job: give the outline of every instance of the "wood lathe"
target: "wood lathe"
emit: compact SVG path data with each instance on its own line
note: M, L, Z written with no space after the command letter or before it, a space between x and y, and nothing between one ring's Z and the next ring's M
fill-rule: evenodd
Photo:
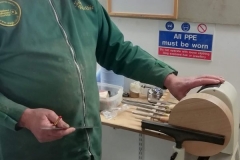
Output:
M199 160L211 159L212 156L222 153L230 155L232 160L239 160L240 157L239 152L238 136L239 132L239 107L237 103L237 93L235 88L229 82L225 81L224 84L203 86L197 93L190 94L174 105L161 102L157 104L152 104L139 102L135 102L134 105L138 106L137 111L132 113L150 118L142 120L142 130L151 130L157 132L163 133L174 138L176 143L177 144L173 147L174 153L171 158L173 160L185 160L185 152L199 157ZM123 101L123 103L131 104L131 101Z

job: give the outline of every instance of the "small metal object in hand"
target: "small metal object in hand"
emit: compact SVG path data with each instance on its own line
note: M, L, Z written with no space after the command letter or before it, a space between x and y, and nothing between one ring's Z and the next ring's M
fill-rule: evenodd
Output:
M60 121L61 118L62 120L62 116L59 116L57 120L53 123L53 126L57 126L58 122Z

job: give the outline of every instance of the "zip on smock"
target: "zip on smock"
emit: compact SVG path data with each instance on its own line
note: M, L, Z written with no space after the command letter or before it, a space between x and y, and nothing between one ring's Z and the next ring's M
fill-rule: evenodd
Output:
M52 0L49 0L49 2L52 8L55 15L55 17L59 26L61 29L64 35L64 37L68 46L69 46L72 56L74 63L77 69L78 74L80 83L81 85L81 89L83 94L82 95L83 102L84 118L84 126L86 126L85 122L86 114L86 110L85 97L85 93L82 77L81 71L79 66L76 60L76 55L74 50L72 46L69 41L68 37L65 30L62 25L60 21L54 5L52 2ZM90 149L90 139L86 129L85 130L87 136L88 144L88 151L91 157L91 154L92 156Z

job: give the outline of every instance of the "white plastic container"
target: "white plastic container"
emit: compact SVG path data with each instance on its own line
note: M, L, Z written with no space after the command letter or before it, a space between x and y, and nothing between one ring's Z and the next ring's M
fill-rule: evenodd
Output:
M98 83L98 87L99 91L108 91L112 94L110 94L110 97L106 98L101 98L100 96L100 111L104 110L108 110L112 108L118 107L121 104L123 91L123 87L115 85L104 83Z

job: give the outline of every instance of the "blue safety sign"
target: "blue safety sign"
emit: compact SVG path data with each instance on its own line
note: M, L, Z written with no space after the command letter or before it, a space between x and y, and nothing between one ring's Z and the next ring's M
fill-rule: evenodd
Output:
M183 31L189 31L191 27L190 28L190 24L185 22L186 23L183 23L181 27Z
M191 58L200 59L211 60L212 56L212 49L213 35L206 34L190 33L174 32L164 31L160 31L159 34L159 55L164 55L180 57Z
M174 28L174 23L172 22L167 22L166 25L165 25L167 30L173 30Z
M165 47L169 47L185 49L189 49L207 51L212 51L212 47L213 35L206 34L188 33L176 32L160 31L159 34L159 46Z
M213 45L214 35L214 25L208 24L198 23L178 22L164 21L166 22L160 24L158 48L158 55L187 58L195 59L208 60L212 60Z

